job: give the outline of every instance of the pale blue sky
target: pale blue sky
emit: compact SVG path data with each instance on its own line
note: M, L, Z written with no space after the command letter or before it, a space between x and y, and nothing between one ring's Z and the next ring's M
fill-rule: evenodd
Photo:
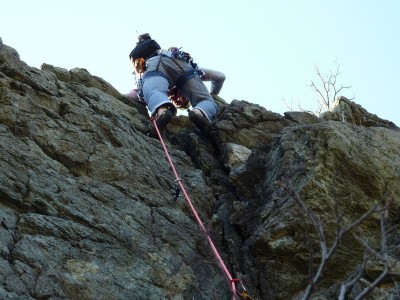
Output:
M339 85L352 85L351 89L345 91L341 94L350 98L371 112L400 126L399 102L400 36L400 1L394 0L347 0L327 1L307 0L299 1L239 0L161 1L108 1L2 0L0 14L0 36L4 43L16 49L28 65L39 68L43 62L67 69L78 67L87 69L91 74L101 77L110 83L122 93L128 92L134 85L128 54L135 45L137 33L149 33L164 48L174 45L181 47L192 55L200 66L216 69L225 73L227 78L220 96L229 102L235 99L257 103L272 111L282 114L289 109L283 101L292 102L295 109L298 101L304 109L317 110L316 94L308 86L311 80L318 82L315 72L315 65L324 74L340 65Z

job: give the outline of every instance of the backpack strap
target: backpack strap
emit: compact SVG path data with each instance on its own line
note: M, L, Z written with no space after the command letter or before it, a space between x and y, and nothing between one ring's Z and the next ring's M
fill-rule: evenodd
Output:
M199 75L197 71L193 69L186 72L179 77L175 83L175 85L178 89L182 88L187 81L192 78Z

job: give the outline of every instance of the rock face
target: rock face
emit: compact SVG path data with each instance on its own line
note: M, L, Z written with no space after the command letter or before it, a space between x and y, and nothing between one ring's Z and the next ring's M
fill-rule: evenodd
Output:
M174 199L174 175L158 140L147 137L148 117L146 107L130 102L107 82L83 69L68 70L44 64L40 70L30 67L20 60L18 53L0 41L0 299L233 299L226 279L184 198ZM301 112L289 112L282 116L251 103L233 100L229 105L222 98L216 98L221 111L209 137L204 137L185 116L179 116L168 125L165 142L182 182L209 234L232 276L240 278L255 299L292 299L301 295L309 284L310 262L314 272L321 259L318 234L291 196L275 183L282 180L295 191L322 222L328 246L332 245L337 229L335 214L341 217L340 223L344 228L356 220L377 202L383 205L389 197L392 201L386 213L385 225L397 225L400 219L400 132L396 125L369 113L353 102L341 97L336 109L320 118ZM341 282L354 275L362 262L363 248L357 237L360 233L374 250L381 251L379 214L373 214L343 238L337 251L330 260L312 295L320 299L337 298ZM375 260L369 260L362 278L348 291L350 299L381 274L384 267ZM385 278L386 284L374 289L373 297L385 299L397 294L394 283L396 279L396 264ZM399 259L398 229L387 234L386 253L392 261Z

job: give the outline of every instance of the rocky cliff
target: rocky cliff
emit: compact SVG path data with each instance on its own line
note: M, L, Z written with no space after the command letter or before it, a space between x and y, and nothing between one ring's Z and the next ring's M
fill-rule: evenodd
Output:
M106 81L80 68L69 70L44 64L39 71L20 60L18 53L0 41L0 299L233 299L228 283L184 198L174 199L174 175L159 141L145 135L149 122L146 107L130 102ZM357 226L342 237L336 250L330 258L311 294L314 299L333 299L338 297L342 283L360 274L359 279L347 289L347 298L352 299L382 274L383 279L372 292L372 297L385 299L398 296L399 265L379 260L373 251L395 262L399 258L400 240L397 226L400 219L400 132L396 125L369 113L352 101L340 97L335 109L318 118L303 112L288 112L283 116L251 103L234 100L229 104L217 97L220 111L210 136L204 137L183 114L168 125L165 142L181 180L211 238L233 276L241 279L253 299L293 299L303 294L324 258L320 245L332 246L339 231L355 222ZM390 203L384 214L371 213L361 222L360 218L374 206L383 207ZM325 241L310 219L317 216ZM363 254L369 246L371 250L363 266ZM299 197L309 213L299 207Z

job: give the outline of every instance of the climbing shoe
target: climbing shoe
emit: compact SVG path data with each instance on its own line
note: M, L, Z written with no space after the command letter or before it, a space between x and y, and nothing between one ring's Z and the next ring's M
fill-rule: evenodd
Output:
M202 133L207 134L211 131L211 125L207 118L203 116L192 111L191 110L188 114L189 118L197 127Z
M158 117L156 120L157 127L161 135L163 134L168 123L172 120L173 114L171 110L167 109L159 116ZM148 135L150 137L154 138L158 138L157 130L156 129L153 122L152 124L151 122L150 129Z

